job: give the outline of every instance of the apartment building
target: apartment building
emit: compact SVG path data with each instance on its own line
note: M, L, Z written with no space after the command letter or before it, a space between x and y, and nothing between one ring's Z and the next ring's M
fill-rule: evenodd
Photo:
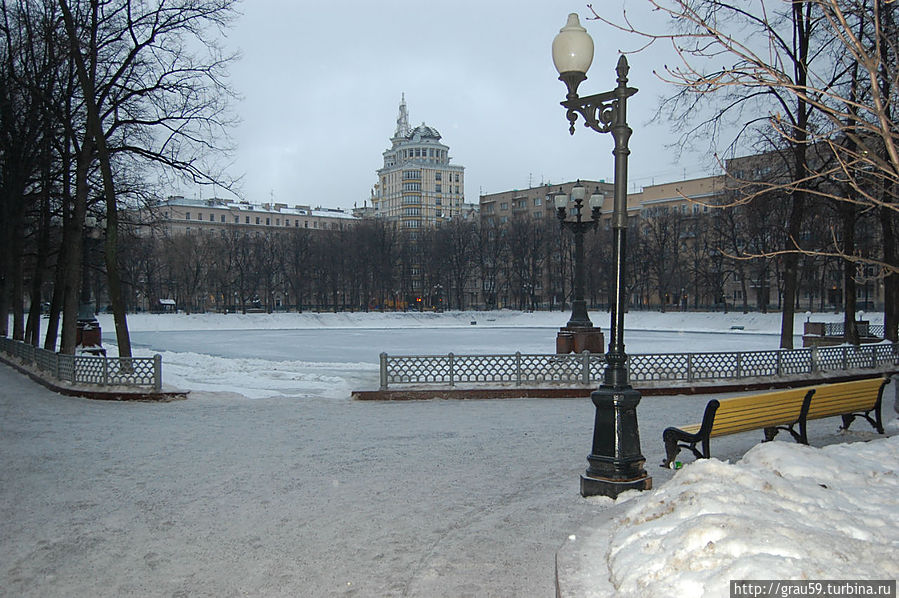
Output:
M316 208L306 205L289 206L283 203L252 204L248 202L216 198L204 199L191 199L180 196L171 196L141 214L142 222L147 223L152 222L158 230L169 235L210 233L236 229L247 231L307 229L314 230L342 230L356 223L359 219L349 212L336 208ZM144 234L151 234L148 228Z
M401 229L411 231L430 226L440 226L443 222L460 214L464 206L464 167L450 162L449 147L441 142L441 135L436 129L423 123L415 128L410 127L404 95L399 108L396 130L391 140L391 147L383 153L383 167L377 171L378 180L372 192L372 210L376 217L398 222Z
M559 184L546 184L523 190L512 190L480 196L479 207L480 221L484 224L495 226L506 224L516 217L526 217L534 220L547 222L554 226L557 226L554 196L565 192L570 198L571 188L576 184L576 180ZM605 196L603 214L608 209L608 217L610 218L612 197L614 186L604 181L595 181L585 180L580 183L587 188L588 195L598 191ZM589 218L590 211L589 206L585 206L584 216Z

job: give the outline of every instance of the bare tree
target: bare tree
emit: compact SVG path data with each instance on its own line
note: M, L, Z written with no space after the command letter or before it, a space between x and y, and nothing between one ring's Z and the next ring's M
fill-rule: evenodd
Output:
M118 266L118 197L113 163L116 158L140 160L174 169L201 180L209 180L211 175L197 163L201 153L209 148L211 136L206 134L223 126L224 108L221 99L228 89L222 84L222 68L228 62L207 32L211 26L224 26L233 13L231 0L182 0L167 3L138 0L58 0L77 73L87 122L83 147L94 149L100 167L106 222L105 255L108 289L114 314L119 355L130 358L131 350ZM199 60L187 50L191 43L208 51Z
M716 106L710 118L700 118L699 125L684 127L686 137L693 138L702 131L714 139L720 134L724 116L732 115L739 130L729 146L734 149L747 132L778 139L790 149L792 175L790 180L770 183L787 190L791 208L787 223L787 244L776 251L783 256L783 315L780 346L791 348L799 255L811 250L800 245L807 202L825 195L844 201L856 201L895 210L893 199L879 196L860 177L860 172L875 171L884 182L877 189L894 186L899 169L896 128L888 113L897 93L885 82L895 80L896 32L890 21L896 4L877 0L797 0L787 3L758 2L751 5L707 0L648 0L653 7L668 14L677 27L676 32L640 32L629 23L613 25L653 41L670 40L683 61L681 65L667 69L661 77L681 88L668 104L678 116L697 113L705 105ZM846 198L825 187L811 185L812 181L840 173L856 189L857 199ZM809 161L809 148L817 144L829 145L837 165L817 170ZM866 90L846 91L851 65L857 64L865 72ZM899 268L893 257L884 255L881 265L890 272ZM863 261L859 256L845 255L845 259ZM855 143L846 146L844 139L855 137Z

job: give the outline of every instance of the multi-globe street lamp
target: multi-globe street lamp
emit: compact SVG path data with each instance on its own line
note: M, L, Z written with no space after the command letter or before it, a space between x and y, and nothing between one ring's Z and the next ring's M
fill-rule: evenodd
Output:
M574 220L568 220L568 196L561 191L553 197L561 228L571 231L575 240L574 297L571 316L566 326L561 329L557 337L557 353L589 351L594 352L601 352L604 339L600 330L593 327L587 311L584 288L585 269L584 264L584 235L587 231L596 229L601 218L600 213L604 199L598 187L590 197L589 204L591 211L589 219L585 219L583 214L586 189L578 180L571 190L571 199L574 204Z
M565 102L560 103L566 108L572 136L578 116L583 117L585 126L599 133L611 133L614 140L614 196L612 220L613 235L614 299L611 308L610 340L603 382L590 396L596 408L592 448L586 472L581 477L580 491L583 496L603 495L615 498L624 491L634 489L651 489L652 481L644 469L645 459L641 453L636 408L641 398L640 393L628 384L627 357L624 347L625 269L627 218L626 198L628 142L632 131L626 120L627 99L638 91L627 86L629 66L624 55L620 57L616 69L618 86L612 91L581 97L576 92L592 62L594 50L593 40L579 22L577 14L572 13L552 44L553 62L568 90Z

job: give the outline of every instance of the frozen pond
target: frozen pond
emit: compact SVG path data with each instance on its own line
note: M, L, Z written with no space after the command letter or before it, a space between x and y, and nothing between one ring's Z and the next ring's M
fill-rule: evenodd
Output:
M539 327L473 327L469 328L360 328L160 331L132 332L133 345L153 351L192 352L227 358L252 358L276 361L285 360L315 362L377 363L379 353L385 352L392 355L441 354L452 352L457 354L524 353L554 353L557 328ZM779 336L772 334L757 334L738 331L719 333L626 330L625 343L628 354L772 350L778 347ZM603 328L608 343L608 328ZM798 336L795 346L802 346Z

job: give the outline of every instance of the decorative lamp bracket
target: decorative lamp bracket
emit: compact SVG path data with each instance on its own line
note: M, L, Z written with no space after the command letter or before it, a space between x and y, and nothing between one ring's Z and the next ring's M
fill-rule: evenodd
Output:
M585 126L599 133L609 133L614 125L616 113L620 101L633 95L637 92L637 88L623 87L610 91L581 98L574 93L570 93L565 101L560 104L567 109L567 117L570 123L569 131L572 136L575 131L575 123L579 115L583 118Z

